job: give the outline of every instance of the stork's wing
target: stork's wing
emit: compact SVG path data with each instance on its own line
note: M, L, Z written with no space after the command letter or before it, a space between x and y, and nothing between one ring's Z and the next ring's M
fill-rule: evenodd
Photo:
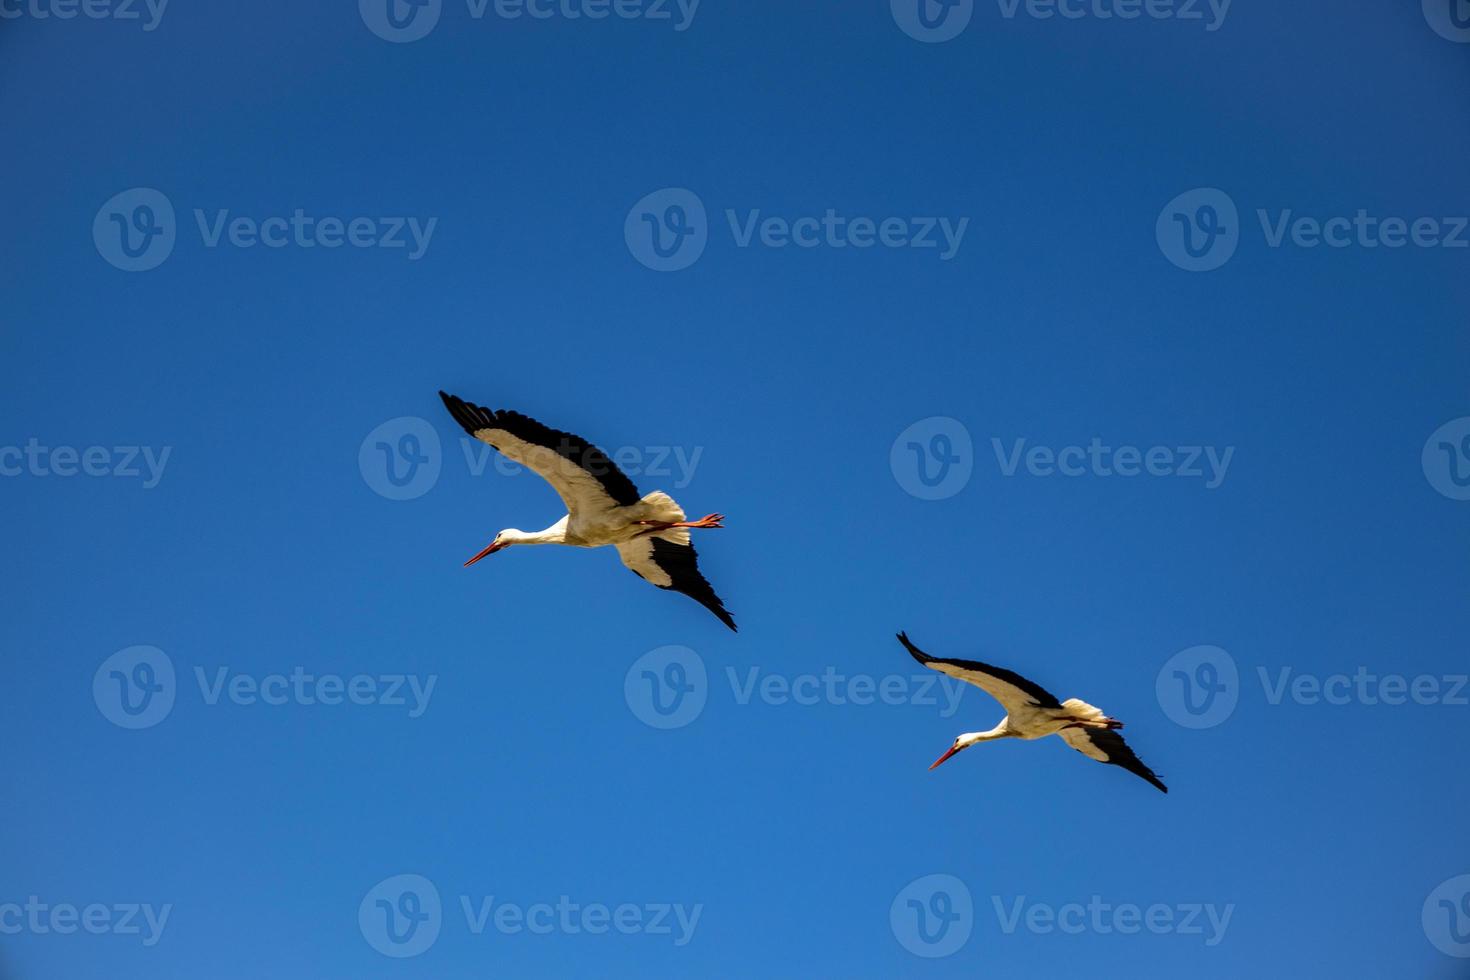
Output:
M1168 792L1167 788L1158 776L1146 765L1139 758L1116 731L1097 728L1067 728L1058 733L1070 746L1088 757L1100 762L1119 766L1143 778L1164 793Z
M1001 703L1008 713L1024 707L1061 708L1059 701L1042 687L1009 670L976 661L934 658L912 644L904 631L896 636L914 658L923 665L981 688Z
M680 544L649 536L616 545L623 563L641 577L660 588L682 593L691 597L706 607L734 632L737 628L731 615L698 568L696 553L692 545Z
M640 498L637 488L601 450L575 435L552 429L533 419L512 411L485 409L440 391L440 395L451 414L469 434L493 447L508 458L531 469L553 486L570 514L594 512L637 503Z

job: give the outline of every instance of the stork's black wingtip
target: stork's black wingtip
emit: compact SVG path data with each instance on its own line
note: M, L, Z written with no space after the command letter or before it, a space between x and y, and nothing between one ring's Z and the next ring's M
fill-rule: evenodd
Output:
M907 635L906 631L900 631L896 636L899 641L915 660L923 665L927 666L933 658L917 648L910 640Z

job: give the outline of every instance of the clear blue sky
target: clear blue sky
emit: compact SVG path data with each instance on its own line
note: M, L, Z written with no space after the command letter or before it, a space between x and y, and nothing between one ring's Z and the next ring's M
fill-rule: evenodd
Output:
M0 976L30 978L476 978L488 976L1009 976L1049 963L1100 977L1460 976L1466 963L1435 948L1436 887L1470 870L1463 743L1470 706L1271 699L1279 676L1427 675L1448 690L1466 669L1469 503L1435 489L1436 428L1470 415L1467 248L1270 245L1280 219L1432 218L1445 237L1470 209L1464 171L1470 48L1432 31L1419 5L1236 0L1224 20L1044 18L984 0L956 38L927 44L904 33L887 2L702 2L684 31L674 19L511 19L447 0L427 37L389 44L351 3L168 4L158 20L38 18L55 0L6 3L0 41L5 170L0 257L0 459L6 556L0 725L6 813L0 847ZM558 500L535 478L473 471L438 388L670 462L639 485L728 516L727 530L698 532L704 568L742 626L734 635L691 601L644 586L608 553L523 548L460 568L501 527L539 528L559 517ZM1002 711L978 691L924 705L896 629L938 655L987 658L1106 708L1171 793L1047 742L982 745L926 773L957 733L990 728ZM969 219L957 249L738 244L750 219L825 217L918 231L924 218ZM1234 449L1222 478L1112 475L1075 452L1080 477L1007 463L1018 443L1056 453L1094 440L1111 447ZM252 703L238 688L297 671L315 676L434 679L427 705ZM645 653L685 646L705 669L704 708L682 728L651 728L635 709ZM1238 670L1230 717L1203 729L1178 724L1170 658L1199 645L1219 646ZM442 903L435 940L412 958L382 956L380 882L408 873L431 881ZM642 214L669 220L663 188L687 188L705 209L703 254L676 272L648 269ZM1111 906L1230 909L1227 929L1119 935L1116 909L1065 933L1044 921L1096 897ZM159 663L151 646L174 668L169 712L135 731L108 719L110 685ZM961 485L921 500L901 431L946 416ZM906 895L908 883L936 873L962 881L972 909L952 954L936 958L904 918L956 910L961 893ZM173 248L153 269L127 272L117 227L165 228L131 188L154 188L173 210ZM1217 218L1237 248L1218 269L1193 273L1166 232ZM377 442L437 461L440 475L413 500L387 497ZM366 218L364 241L412 216L426 247L323 247L320 220ZM493 924L564 896L580 910L542 935ZM744 690L756 685L842 675L807 705ZM585 907L637 906L631 933L588 934ZM170 911L152 946L120 920L130 902ZM241 216L286 245L244 247L212 231ZM689 935L649 928L661 902L699 912ZM53 906L89 907L102 934L58 932ZM859 675L897 691L896 703L850 704ZM278 222L299 210L313 222L302 245Z

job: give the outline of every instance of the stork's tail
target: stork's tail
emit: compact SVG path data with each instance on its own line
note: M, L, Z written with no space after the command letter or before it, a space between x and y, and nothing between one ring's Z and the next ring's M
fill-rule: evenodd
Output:
M1086 702L1079 699L1072 698L1062 702L1062 707L1068 715L1110 730L1114 730L1123 728L1123 723L1109 717L1100 709Z
M662 491L654 491L641 498L639 506L641 520L664 522L678 522L686 520L686 515L678 503ZM660 532L654 536L685 547L690 544L689 530L683 528L676 528Z

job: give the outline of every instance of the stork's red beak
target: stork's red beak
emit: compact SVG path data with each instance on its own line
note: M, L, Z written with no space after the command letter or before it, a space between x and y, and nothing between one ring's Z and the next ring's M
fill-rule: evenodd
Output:
M504 548L506 544L493 542L463 564L465 568L477 562L483 558Z
M959 746L952 746L928 768L931 771L957 753L959 750Z

